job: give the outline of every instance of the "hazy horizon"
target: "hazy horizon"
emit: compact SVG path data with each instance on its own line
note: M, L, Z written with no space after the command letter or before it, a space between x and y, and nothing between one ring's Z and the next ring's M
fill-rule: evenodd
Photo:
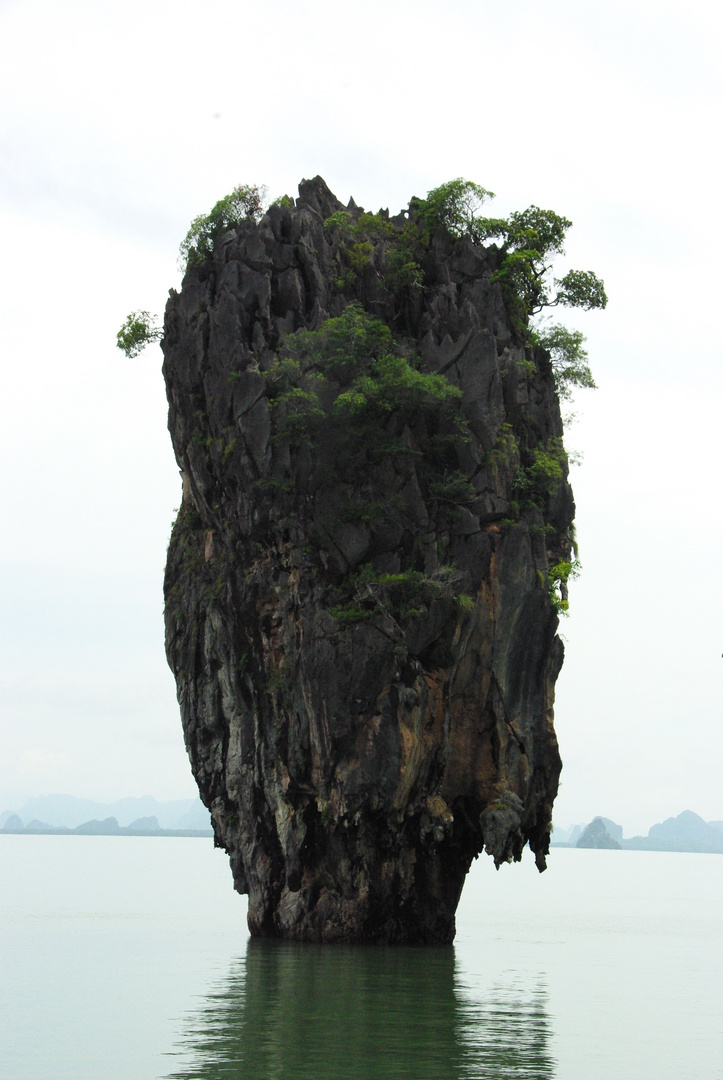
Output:
M565 444L585 457L572 473L583 574L573 585L555 713L564 768L554 818L576 824L603 813L637 834L685 807L712 821L721 810L723 631L719 422L723 375L715 315L720 301L720 163L716 137L723 98L720 64L723 11L701 0L606 0L499 3L495 0L370 0L339 5L329 0L201 3L8 0L0 6L0 219L7 254L0 268L6 414L0 437L2 500L2 723L0 787L8 793L73 790L85 797L153 790L161 800L195 797L171 675L163 651L162 582L166 543L182 492L166 426L166 401L157 346L130 362L115 347L115 333L131 309L162 313L169 288L179 288L178 247L191 222L239 183L267 183L270 197L296 193L299 180L321 174L339 199L394 212L446 180L462 175L498 193L489 211L498 217L534 203L574 221L559 269L593 269L604 279L610 300L606 312L562 312L559 319L584 332L598 391L579 394Z
M126 796L116 799L87 799L64 791L45 795L23 796L23 801L14 805L10 805L2 799L4 794L0 789L0 828L10 813L19 814L27 804L44 800L77 800L79 803L93 805L99 808L113 809L123 803L142 803L147 801L155 803L157 808L179 807L186 804L190 811L196 802L207 813L199 796L175 800L159 800L155 796L147 794L140 796ZM553 820L556 834L568 834L578 827L583 828L596 818L601 817L611 820L623 829L623 835L628 840L631 836L646 835L653 826L668 820L677 818L680 814L691 811L708 823L723 821L723 808L718 816L706 820L692 807L686 807L667 814L658 821L651 822L647 828L633 833L626 825L624 821L617 821L605 812L593 814L590 819L562 823L561 819ZM132 814L129 807L129 813L125 814L126 824L130 823ZM70 822L57 820L58 825L70 825ZM29 823L22 818L24 826ZM51 820L43 823L52 825ZM77 824L84 823L78 820ZM120 824L125 823L119 819Z

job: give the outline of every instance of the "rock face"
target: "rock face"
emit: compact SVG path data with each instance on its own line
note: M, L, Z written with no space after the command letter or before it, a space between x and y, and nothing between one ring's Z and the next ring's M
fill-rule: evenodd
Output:
M309 941L450 942L455 911L470 862L484 849L499 863L519 859L527 842L544 870L560 764L553 724L554 686L564 654L556 633L559 606L549 568L569 556L574 508L561 441L562 424L548 355L525 347L512 327L494 275L499 253L440 233L426 242L418 280L390 275L390 242L369 229L362 252L327 224L343 208L319 178L300 183L300 198L270 208L259 224L248 221L216 240L213 257L187 271L181 292L168 299L163 343L171 438L183 480L183 502L169 548L165 583L167 656L176 680L186 744L202 798L212 815L216 841L229 853L236 890L248 894L251 934ZM292 333L319 329L352 301L388 324L402 354L419 357L418 371L441 374L461 393L453 404L464 426L433 410L389 409L378 426L388 445L366 455L342 424L326 435L323 420L312 438L280 427L271 374ZM341 375L324 386L328 405L346 386ZM390 220L396 229L415 222L413 212ZM351 202L344 222L359 223L361 211Z

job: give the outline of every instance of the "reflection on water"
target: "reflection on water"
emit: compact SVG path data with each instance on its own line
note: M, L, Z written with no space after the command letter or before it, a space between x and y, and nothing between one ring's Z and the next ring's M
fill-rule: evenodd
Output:
M222 983L183 1022L184 1033L175 1051L179 1064L166 1080L238 1078L242 1080L508 1080L522 1078L553 1080L553 1061L548 1047L550 1022L545 1009L545 986L518 985L514 976L483 993L470 990L455 975L454 948L317 946L250 940L245 957L234 962Z

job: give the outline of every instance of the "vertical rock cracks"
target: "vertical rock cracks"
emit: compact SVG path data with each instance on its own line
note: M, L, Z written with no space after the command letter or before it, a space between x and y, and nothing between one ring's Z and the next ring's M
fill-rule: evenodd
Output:
M553 726L554 687L563 656L549 568L569 554L574 507L561 440L562 424L548 355L524 346L493 279L497 249L436 233L425 246L418 279L389 286L387 240L372 237L349 275L349 248L324 222L343 209L321 179L301 182L299 199L271 207L258 225L248 220L216 241L212 258L190 269L167 305L163 343L171 438L183 480L183 501L170 541L165 582L167 656L176 680L186 744L202 799L211 811L217 843L229 853L236 890L248 894L250 933L306 941L451 942L456 908L471 860L484 849L497 863L519 859L528 842L542 871L561 764ZM439 373L462 393L452 403L460 423L421 412L386 411L381 427L392 448L342 468L340 423L333 440L318 421L315 435L280 432L270 375L290 335L341 316L350 302L389 325L396 347L424 373ZM542 452L559 463L547 476L538 467ZM362 214L352 201L346 210L352 223Z

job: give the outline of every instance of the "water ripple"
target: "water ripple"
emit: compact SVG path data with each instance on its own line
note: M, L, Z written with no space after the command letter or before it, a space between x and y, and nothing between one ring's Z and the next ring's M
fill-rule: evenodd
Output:
M236 1078L240 1080L533 1080L552 1080L554 1073L544 982L531 985L512 974L483 991L464 984L455 973L455 955L453 947L432 949L298 945L286 943L250 941L245 956L234 961L224 978L181 1023L183 1033L174 1049L175 1067L164 1080Z

